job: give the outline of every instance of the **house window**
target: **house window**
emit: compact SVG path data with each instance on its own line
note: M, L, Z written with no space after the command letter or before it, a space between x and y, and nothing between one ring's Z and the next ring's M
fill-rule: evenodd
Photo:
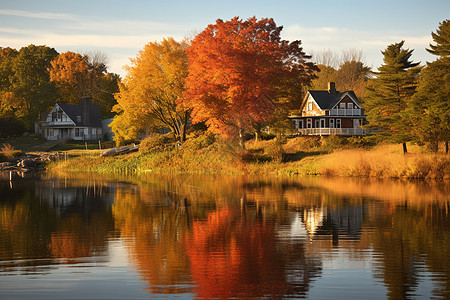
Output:
M345 109L345 103L342 103L342 101L339 105L340 110L341 109Z
M300 129L304 128L303 125L303 120L299 120L298 123L298 128Z
M81 116L76 116L77 122L80 123L81 123Z
M349 109L353 109L353 103L347 103L347 108Z
M58 109L52 112L52 122L62 121L62 117L63 113L61 109Z
M320 119L320 128L325 128L326 127L325 124L325 119Z
M341 119L336 119L336 128L341 128Z
M320 126L320 121L319 120L315 120L315 128L319 128Z
M308 104L308 108L307 109L308 111L312 111L313 109L313 105L311 101L309 101Z
M75 137L81 137L82 135L80 128L75 128Z
M330 129L331 128L335 128L334 123L334 119L330 119L329 122Z
M308 118L307 121L307 128L312 128L312 119Z

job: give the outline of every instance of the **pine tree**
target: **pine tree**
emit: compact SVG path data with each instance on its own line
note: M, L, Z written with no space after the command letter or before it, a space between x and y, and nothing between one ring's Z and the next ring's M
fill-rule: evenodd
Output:
M384 56L384 62L375 74L375 78L371 80L365 94L365 106L367 117L371 128L376 128L380 130L377 134L392 142L398 142L403 143L403 152L407 153L406 142L414 139L410 131L411 125L408 118L405 113L408 104L415 91L418 74L421 68L418 63L410 61L413 50L403 49L404 41L389 45L382 53Z
M433 39L436 44L434 45L430 44L430 49L426 49L428 52L434 55L442 57L448 57L450 54L450 20L447 19L440 23L439 29L436 30L436 33L431 33Z
M437 43L434 45L429 44L431 49L425 49L429 52L440 57L435 61L427 64L420 75L420 79L417 91L412 100L409 107L409 114L413 122L414 133L418 136L420 142L427 144L431 151L437 152L438 148L439 142L445 142L447 154L448 152L448 142L450 138L450 37L450 21L446 20L441 23L439 28L436 33L432 33L433 40Z

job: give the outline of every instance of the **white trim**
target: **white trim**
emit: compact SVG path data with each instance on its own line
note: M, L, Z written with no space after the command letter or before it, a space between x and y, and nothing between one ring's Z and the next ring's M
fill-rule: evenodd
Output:
M360 102L355 99L347 92L347 94L346 92L340 100L339 98L339 100L330 110L334 109L345 97L346 96L348 96L357 107L359 109L361 109L361 105L358 103Z

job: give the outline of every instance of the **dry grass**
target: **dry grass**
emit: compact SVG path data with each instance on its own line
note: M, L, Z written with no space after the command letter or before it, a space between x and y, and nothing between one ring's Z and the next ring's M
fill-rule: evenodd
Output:
M243 174L292 175L296 174L305 175L323 175L331 177L407 178L415 178L450 179L450 160L448 155L424 153L418 146L408 146L409 154L403 155L401 145L386 145L375 147L371 149L357 148L348 144L332 152L328 150L329 142L325 147L316 139L289 139L281 144L274 140L257 142L251 141L246 143L247 150L238 149L235 145L202 136L198 136L189 140L180 147L173 145L166 147L149 147L141 152L110 158L101 158L97 156L81 156L67 161L57 162L52 168L76 172L88 171L103 174L145 174L149 173L164 174L186 173L193 174Z
M321 161L319 171L320 174L331 176L373 177L382 178L411 178L420 179L424 178L443 179L450 179L450 161L448 155L444 154L434 154L424 153L417 147L410 147L410 153L403 155L401 147L396 145L385 145L369 150L358 149L346 150L341 150L321 157Z

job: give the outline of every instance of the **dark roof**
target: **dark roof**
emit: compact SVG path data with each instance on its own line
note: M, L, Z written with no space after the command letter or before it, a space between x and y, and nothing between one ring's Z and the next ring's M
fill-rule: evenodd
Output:
M101 111L99 105L87 103L87 107L88 105L87 116L83 117L82 105L66 104L58 104L65 113L75 122L76 126L100 127L102 127L101 118ZM81 122L78 122L77 116L81 116Z
M358 99L357 98L353 91L337 92L333 94L328 92L327 90L310 90L309 93L313 98L322 110L325 109L330 109L333 107L342 99L347 95L351 97L356 100L357 104L359 105Z

